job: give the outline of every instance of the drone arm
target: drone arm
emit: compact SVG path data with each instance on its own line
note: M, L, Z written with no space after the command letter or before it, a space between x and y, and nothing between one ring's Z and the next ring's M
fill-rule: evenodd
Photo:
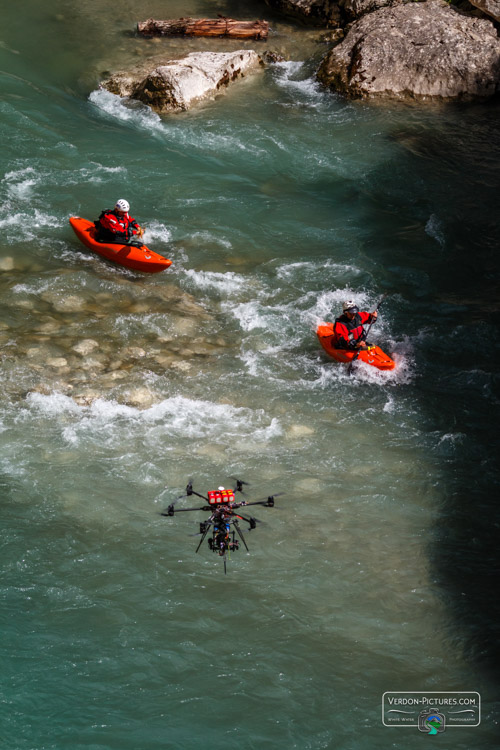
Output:
M173 505L168 506L167 510L161 513L162 516L172 516L176 513L182 512L201 511L199 510L211 511L213 506L205 506L193 508L185 508L175 509Z
M245 503L246 506L255 505L261 505L265 507L274 507L275 502L274 498L276 497L273 494L266 499ZM281 493L276 493L279 494L283 494Z
M207 502L209 502L208 497L206 497L201 494L196 492L197 491L191 490L191 494L195 495L200 498L206 501Z

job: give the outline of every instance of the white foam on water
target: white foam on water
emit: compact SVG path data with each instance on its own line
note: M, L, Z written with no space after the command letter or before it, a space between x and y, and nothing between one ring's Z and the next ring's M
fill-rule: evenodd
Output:
M11 186L8 191L10 197L15 200L20 201L26 201L32 198L33 194L32 188L37 184L37 180L31 179L27 179L23 181Z
M306 277L308 281L312 278L318 277L318 280L323 280L325 272L340 274L346 273L355 274L361 274L360 270L354 266L345 264L336 263L327 259L324 263L306 261L286 263L277 267L276 272L278 278L285 280L296 280L297 276L302 277Z
M190 235L189 234L190 239L207 243L212 244L216 244L228 249L232 249L232 243L220 236L206 231L201 232L196 232Z
M16 294L31 294L37 296L53 287L53 279L45 281L34 284L17 284L12 287L11 291Z
M199 150L205 153L215 152L215 158L219 158L221 154L228 155L240 153L249 154L261 159L268 159L268 151L258 146L251 140L255 135L256 124L250 129L236 129L226 122L218 120L214 121L207 118L203 129L199 128L196 119L192 124L183 119L181 128L178 124L165 121L164 126L164 131L169 142L181 146ZM247 177L239 176L240 181L249 182Z
M276 382L289 383L289 368L293 367L296 373L296 385L307 390L328 387L332 379L339 380L349 377L346 366L328 359L316 339L316 330L318 323L328 320L333 321L341 312L344 299L353 299L361 309L372 309L376 301L368 299L368 294L348 289L334 290L320 294L310 291L286 304L272 304L272 295L268 293L262 298L236 304L222 303L222 308L235 317L243 331L251 335L245 338L240 357L248 374L255 377L262 376ZM377 324L370 332L370 342L378 345L397 362L394 370L383 371L362 362L356 362L351 378L353 385L364 383L393 386L410 383L415 376L415 368L412 341L405 339L397 343L391 340L388 320L380 319ZM310 355L301 355L305 347L309 348L313 338L317 342L318 355L324 361L313 366Z
M440 246L444 248L446 241L442 223L438 217L433 213L429 218L425 226L425 230L427 234L437 241Z
M275 80L277 84L286 89L295 97L293 104L295 106L299 103L314 107L318 106L324 97L323 91L319 83L312 75L305 78L301 77L304 70L304 61L284 61L273 64L273 71L275 71Z
M272 326L272 321L269 316L265 314L267 312L257 300L233 305L223 305L223 309L231 313L239 323L240 327L245 331L251 331L259 328L264 329L270 329Z
M342 313L342 303L346 300L353 300L360 309L368 309L367 295L362 292L352 290L348 288L342 289L335 289L319 294L315 299L315 303L310 309L306 311L305 316L309 322L311 327L316 330L317 325L327 319L331 322Z
M51 394L29 393L26 399L30 415L23 414L23 420L38 415L52 419L65 441L74 445L82 439L108 443L118 437L128 436L133 425L134 431L141 427L147 433L149 429L154 429L155 440L162 432L169 438L209 438L213 442L227 443L229 439L247 437L258 442L265 442L281 434L282 430L279 420L268 417L264 409L252 409L177 396L166 399L144 410L105 399L98 399L89 406L80 406L67 396L56 392Z
M172 323L167 314L159 313L152 313L148 314L142 313L132 313L119 315L115 318L114 325L115 330L120 333L125 342L133 329L136 334L139 330L144 337L149 333L153 333L160 337L171 333Z
M441 436L438 443L462 443L467 440L467 436L463 433L448 433Z
M36 186L40 186L44 193L48 185L58 187L65 186L78 185L83 182L102 183L111 180L119 173L126 175L127 171L126 167L120 166L107 166L91 160L88 165L77 169L59 169L51 171L38 170L31 166L19 168L6 173L2 181L6 186L8 199L12 200L16 206L19 202L33 201L36 196ZM37 200L44 201L44 196L40 195ZM71 143L65 145L71 147Z
M82 167L76 171L72 170L67 172L65 176L57 175L58 185L71 185L80 184L83 182L88 182L98 184L112 180L115 175L119 173L127 175L127 168L122 166L110 167L103 165L98 162L90 162L89 166Z
M92 166L91 169L87 168L82 168L82 173L86 174L97 169L106 173L110 173L114 174L119 173L127 173L126 167L122 166L118 166L110 167L103 165L98 162L90 162Z
M242 351L239 357L243 363L245 367L248 374L254 377L258 377L261 371L260 364L260 360L259 356L257 352L250 350Z
M23 180L29 177L33 177L36 173L35 169L31 166L20 169L14 170L5 173L4 178L4 182L15 182L20 179Z
M158 221L153 221L145 227L144 239L145 245L156 240L166 243L170 242L172 238L172 231L165 225Z
M124 123L129 123L141 129L157 132L164 129L163 124L158 114L154 113L149 107L139 102L132 102L128 98L123 98L104 89L100 88L91 92L88 98L90 102L107 115L119 120Z
M387 413L394 413L396 408L396 406L395 399L390 395L389 395L385 404L383 408L383 411Z
M216 272L196 271L192 269L187 269L186 275L192 284L198 289L214 291L225 296L241 295L242 290L248 289L249 280L242 276L233 272L225 272L227 273Z
M354 365L351 371L351 377L353 384L357 383L366 383L376 385L395 386L408 383L413 379L410 374L405 359L394 357L397 366L392 370L381 370L364 362L358 360ZM343 366L347 374L348 366Z
M6 190L6 203L5 208L10 211L18 207L18 203L25 203L33 200L36 193L33 188L44 181L44 174L36 171L32 166L15 170L11 170L4 175L2 182L5 186Z
M236 134L228 125L226 133L221 127L221 123L217 123L217 133L213 133L210 128L210 121L207 121L205 128L201 131L196 127L191 129L184 121L182 127L163 121L160 116L149 107L143 103L113 94L105 89L100 88L91 92L89 96L89 101L107 115L124 123L130 124L142 130L146 129L155 134L162 134L167 138L169 143L201 149L203 152L232 153L239 151L248 152L262 158L268 156L265 150L248 143L246 139Z
M4 232L3 239L10 243L25 240L31 240L38 237L37 229L48 227L52 228L65 226L65 222L53 215L45 213L35 208L32 213L19 212L14 214L8 212L8 206L3 207L7 214L2 216L3 210L0 208L0 229Z
M26 400L27 404L42 414L52 416L56 416L62 413L66 412L78 415L80 407L69 397L57 392L47 395L36 392L32 392L27 395Z

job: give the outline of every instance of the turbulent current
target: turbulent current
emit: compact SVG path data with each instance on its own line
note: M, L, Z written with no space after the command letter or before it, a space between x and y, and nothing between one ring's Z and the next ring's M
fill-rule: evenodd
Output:
M314 72L326 48L320 33L274 16L263 2L122 2L28 1L4 10L0 47L0 252L1 318L0 475L2 507L0 733L5 750L251 750L416 748L436 741L445 750L493 749L498 746L498 532L496 459L498 411L498 102L466 106L386 106L344 101L315 83ZM137 39L133 25L146 18L215 17L218 12L238 18L269 18L273 32L264 47L283 53L286 61L264 67L190 112L164 118L98 88L106 72L199 49L261 48L262 42ZM252 512L261 522L244 536L250 549L231 553L227 572L205 543L195 554L202 512L163 517L159 514L192 480L198 493L233 484L242 478L248 501L277 494L275 509L256 506ZM72 214L94 219L121 196L130 202L132 215L146 228L145 243L173 261L168 271L150 276L111 265L80 245L67 220ZM429 740L415 727L383 726L382 697L388 691L467 691L481 694L480 726L447 727L439 738ZM348 297L370 311L386 293L370 338L396 359L396 370L385 374L360 363L351 376L323 352L314 333L318 321L333 320ZM198 504L190 498L177 501L178 509Z

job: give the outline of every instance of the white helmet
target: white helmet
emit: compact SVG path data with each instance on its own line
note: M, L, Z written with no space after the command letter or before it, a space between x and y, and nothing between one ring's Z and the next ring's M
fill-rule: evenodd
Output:
M124 199L120 199L115 203L115 208L120 210L121 211L128 212L130 208L130 207L129 203L125 200Z
M348 300L344 302L343 303L343 307L342 305L343 312L358 312L358 308L354 300Z

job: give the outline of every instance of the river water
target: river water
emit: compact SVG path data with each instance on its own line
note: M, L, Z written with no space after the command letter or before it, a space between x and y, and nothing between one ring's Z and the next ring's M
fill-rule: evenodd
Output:
M495 457L498 411L497 339L498 277L498 103L469 106L386 106L347 102L318 87L313 72L325 49L320 32L282 21L260 3L92 2L25 0L4 10L1 46L0 260L2 357L0 414L2 511L2 659L0 699L2 747L12 750L154 750L158 748L331 749L415 748L431 742L415 728L384 727L380 716L385 691L478 691L482 698L481 726L448 730L437 739L442 749L498 747L498 614L494 593L498 568ZM97 89L105 72L198 49L228 50L242 47L279 50L288 58L244 78L226 92L189 113L163 118ZM256 508L260 524L245 537L250 550L232 554L225 577L220 559L194 538L203 512L166 519L158 515L192 478L197 492L235 484L231 476L246 480L248 501L283 491L274 509ZM129 200L151 247L174 261L169 271L149 277L110 265L80 246L67 221L72 214L94 218L120 196ZM318 321L333 319L346 297L371 310L386 293L372 337L398 362L393 373L378 373L361 364L351 377L321 351L314 331ZM140 40L132 34L137 19L214 15L218 12L242 18L269 17L273 31L267 45L219 40Z

